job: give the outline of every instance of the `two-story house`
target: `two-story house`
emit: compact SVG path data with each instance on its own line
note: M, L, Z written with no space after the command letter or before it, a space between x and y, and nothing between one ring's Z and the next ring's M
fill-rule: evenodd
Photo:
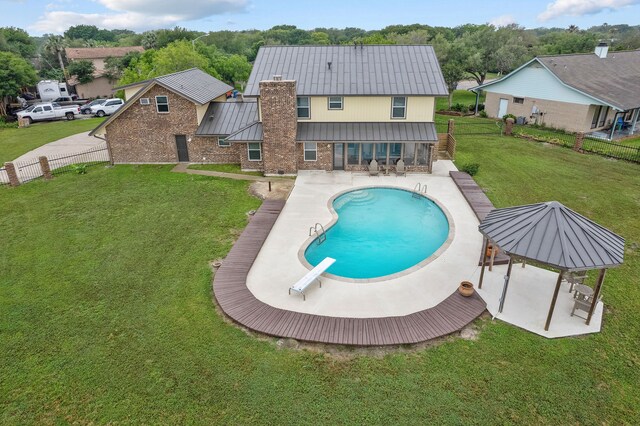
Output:
M236 102L224 102L211 98L187 114L181 111L182 119L197 124L195 130L159 127L162 117L145 116L144 131L132 139L130 131L119 131L118 117L112 117L93 133L106 133L115 162L162 162L179 161L225 163L240 163L244 170L260 170L267 174L296 174L298 170L365 170L373 159L383 166L393 166L401 157L409 171L430 172L438 138L434 122L435 98L449 94L432 46L358 45L354 46L263 46L259 51L243 98ZM166 147L167 134L176 139L172 157L166 149L163 156L150 155L151 146L160 138ZM159 84L164 79L190 80L185 73L196 73L200 70L187 71L155 79ZM126 158L118 155L114 146L124 145L129 154ZM184 84L160 85L163 89L178 92ZM124 117L131 100L140 98L138 92L130 98L119 116ZM132 155L135 145L146 145L145 155L138 151ZM218 81L209 76L202 78ZM183 156L178 141L183 147Z

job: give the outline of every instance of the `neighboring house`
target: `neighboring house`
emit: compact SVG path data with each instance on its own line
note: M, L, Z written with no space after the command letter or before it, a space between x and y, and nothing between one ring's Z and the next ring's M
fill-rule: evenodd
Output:
M136 112L145 108L136 101L142 97L154 98L150 95L140 95L141 91L164 90L163 96L184 97L183 88L193 77L180 76L181 84L163 84L163 79L176 79L181 73L123 87L128 104L92 133L105 133L116 162L181 162L240 163L243 169L263 171L266 175L283 174L296 174L298 170L366 170L373 158L381 165L393 165L402 157L408 170L430 172L438 139L434 122L435 97L449 95L432 46L362 45L356 46L278 46L262 47L259 51L243 97L239 102L227 102L211 93L194 108L185 102L172 107L168 114L182 117L165 125L168 119L150 109L142 117ZM167 147L163 154L155 148L160 142ZM118 146L126 147L130 154L123 156ZM226 85L218 91L221 95L232 89ZM141 127L141 131L134 130L135 123ZM175 138L172 147L167 141ZM202 72L195 69L184 73Z
M86 84L81 84L74 78L70 79L69 84L75 86L76 92L81 98L85 98L110 97L112 94L114 83L105 76L105 60L109 57L122 57L131 52L144 52L143 46L131 46L129 47L107 47L85 48L66 48L65 51L66 56L69 61L82 60L88 60L92 62L95 68L93 81Z
M607 45L601 43L592 54L574 54L536 57L502 78L469 90L476 91L480 89L486 92L485 110L490 117L502 117L507 114L523 117L529 122L575 132L602 132L607 129L625 134L640 132L640 50L609 52Z

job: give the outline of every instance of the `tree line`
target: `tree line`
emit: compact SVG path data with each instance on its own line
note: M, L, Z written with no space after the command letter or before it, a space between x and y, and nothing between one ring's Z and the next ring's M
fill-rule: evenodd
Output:
M81 82L91 81L95 70L89 61L68 61L64 53L66 47L87 47L144 46L145 53L133 52L122 58L108 58L104 74L122 85L197 66L216 77L241 89L249 74L259 48L264 45L327 45L359 43L368 44L433 44L448 86L451 92L460 80L471 78L481 85L490 73L505 74L537 55L548 55L591 52L599 41L609 42L611 50L628 50L640 48L640 26L605 24L582 30L573 24L567 28L546 28L526 29L515 24L502 27L468 24L451 28L418 24L388 26L380 30L368 31L358 28L319 28L304 30L292 25L279 25L264 31L258 30L201 32L179 27L137 33L128 29L107 30L91 25L72 26L62 35L45 34L41 37L32 37L24 30L12 27L0 28L0 97L15 96L24 87L32 85L40 78L64 81L73 75Z

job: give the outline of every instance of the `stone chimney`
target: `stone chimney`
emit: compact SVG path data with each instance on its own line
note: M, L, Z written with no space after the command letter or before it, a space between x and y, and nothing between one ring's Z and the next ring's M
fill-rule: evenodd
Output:
M265 175L290 174L297 174L296 142L297 118L296 82L292 80L282 80L282 76L274 76L273 80L266 80L259 83L263 137L262 150Z
M607 43L603 42L600 42L595 48L595 52L594 52L599 58L604 59L607 57L609 47Z

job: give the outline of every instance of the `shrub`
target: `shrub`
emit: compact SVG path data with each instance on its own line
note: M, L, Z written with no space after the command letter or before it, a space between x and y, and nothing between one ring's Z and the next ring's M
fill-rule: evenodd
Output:
M462 166L460 170L472 176L476 175L479 169L480 165L477 163L467 163L463 165Z
M479 117L484 118L488 118L488 115L486 111L485 110L481 110L480 112L479 110Z
M481 103L479 103L477 108L478 112L483 111L484 111L485 107L485 105ZM469 111L475 111L476 106L474 105L476 104L470 104L468 108Z
M17 121L7 122L5 118L1 116L0 117L0 128L16 128L18 127L18 123Z
M74 171L78 174L86 174L87 172L87 164L82 163L80 164L74 164L72 167Z
M465 113L469 111L469 109L464 105L460 103L456 103L452 105L451 110L460 112Z
M508 118L512 118L515 121L517 117L513 114L505 114L502 118L502 119L505 123Z

